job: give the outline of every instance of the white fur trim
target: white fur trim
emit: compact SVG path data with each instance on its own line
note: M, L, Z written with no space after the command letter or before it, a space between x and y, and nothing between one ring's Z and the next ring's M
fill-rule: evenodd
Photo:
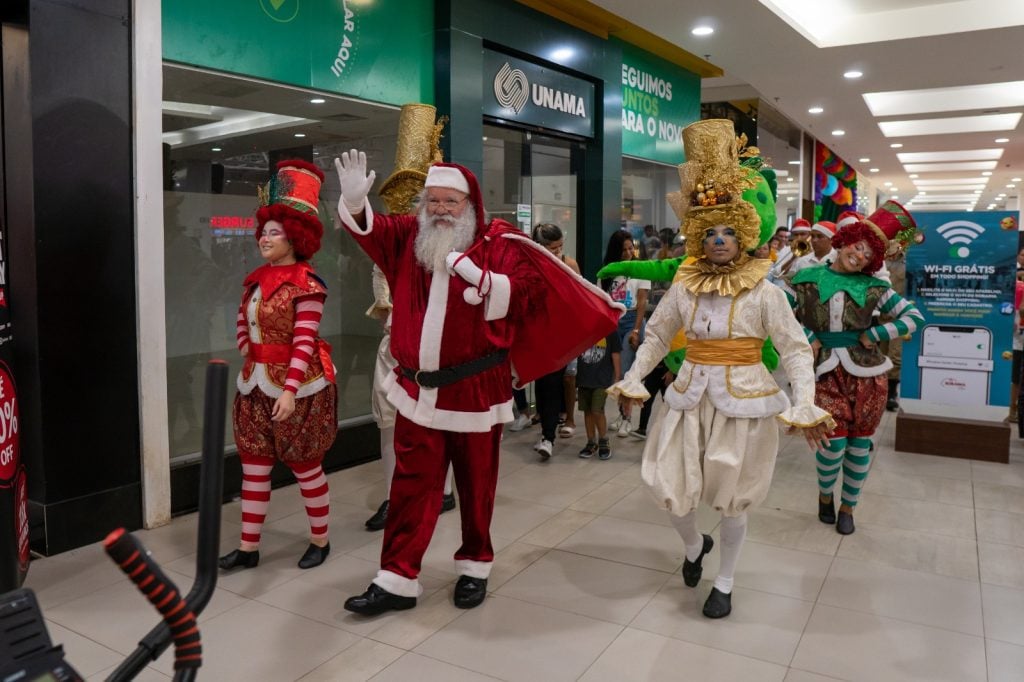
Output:
M811 231L833 238L837 233L827 226L821 223L817 223L811 227Z
M429 371L440 369L440 351L448 300L450 276L447 270L441 269L433 272L420 340L419 355L419 369Z
M844 218L836 223L837 231L843 228L848 225L850 225L859 221L857 217L853 216L849 216Z
M511 284L508 276L502 274L490 273L490 289L485 310L485 321L491 321L502 319L507 316L509 309L511 293Z
M393 594L404 597L419 597L423 591L421 586L416 578L406 578L393 572L380 569L372 582L387 591Z
M258 387L264 394L271 398L279 398L283 392L283 387L274 384L270 379L266 371L266 365L262 363L255 363L253 371L248 381L244 381L240 371L237 378L236 386L241 395L249 395L253 389ZM304 398L313 395L327 387L329 383L323 375L311 381L300 385L295 394L295 398Z
M457 168L446 166L438 166L434 165L429 168L424 185L425 188L434 187L453 189L464 193L468 195L470 192L469 184L465 176Z
M514 420L513 399L490 406L488 410L475 412L438 409L436 405L438 389L420 389L418 400L413 399L397 380L397 375L392 372L385 384L386 396L388 401L406 418L423 427L439 430L467 433L481 433L490 431L493 426Z
M487 580L494 562L485 562L466 559L455 559L455 564L456 574L467 576L473 578Z
M361 228L355 221L343 200L338 201L338 216L342 223L352 232L358 235L363 236L369 235L372 231L373 227L373 212L367 197L364 201L364 212L366 224L365 229Z

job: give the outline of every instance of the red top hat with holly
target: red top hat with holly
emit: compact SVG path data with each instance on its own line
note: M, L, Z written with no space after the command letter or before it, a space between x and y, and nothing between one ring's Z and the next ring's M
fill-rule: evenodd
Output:
M267 185L258 191L260 204L257 214L258 228L254 236L259 240L266 222L273 220L281 223L297 257L303 260L309 259L320 249L323 227L318 216L319 193L324 177L323 172L312 163L299 159L291 159L278 162L275 173Z

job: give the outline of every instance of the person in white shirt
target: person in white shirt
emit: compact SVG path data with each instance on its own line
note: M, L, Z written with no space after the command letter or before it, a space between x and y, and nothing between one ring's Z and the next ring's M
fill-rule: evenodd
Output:
M767 279L773 283L787 275L799 256L798 253L801 247L797 246L798 243L803 244L805 248L809 248L809 239L811 232L811 223L805 219L799 217L794 222L789 234L789 243L779 253L774 265L767 275Z
M836 224L829 221L819 221L812 226L810 238L811 252L795 261L787 274L791 275L807 267L831 263L835 258L835 251L832 247L832 239L836 233Z

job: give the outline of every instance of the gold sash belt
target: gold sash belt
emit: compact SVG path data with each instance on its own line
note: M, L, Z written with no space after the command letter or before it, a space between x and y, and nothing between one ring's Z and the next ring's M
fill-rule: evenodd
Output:
M730 366L753 365L760 363L762 359L761 354L763 339L752 337L742 337L733 339L722 339L706 340L688 339L686 360L694 364L709 365L726 365Z

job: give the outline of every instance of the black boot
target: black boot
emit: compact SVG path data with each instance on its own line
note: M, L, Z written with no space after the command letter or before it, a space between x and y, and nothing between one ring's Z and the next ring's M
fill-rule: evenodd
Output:
M899 379L888 379L888 393L886 407L886 411L896 411L899 409L899 405L897 397L897 392L899 383Z
M368 519L364 524L367 530L372 531L382 530L386 524L387 515L389 504L388 500L384 500L379 507L375 514Z
M696 560L692 562L685 558L682 568L682 574L685 584L689 587L694 587L698 585L702 575L702 560L707 553L710 552L714 545L713 538L709 535L704 534L703 537L703 543L701 551Z
M245 551L237 549L219 558L218 564L221 570L231 570L238 567L247 568L253 568L257 566L259 562L259 550Z

